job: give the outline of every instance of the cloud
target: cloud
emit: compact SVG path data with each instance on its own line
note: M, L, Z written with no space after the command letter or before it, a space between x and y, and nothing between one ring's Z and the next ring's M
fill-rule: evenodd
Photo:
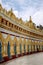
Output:
M2 4L2 0L0 0L0 4Z
M0 5L1 3L2 7L8 10L10 9L9 5L7 3L6 6L3 2L3 0L0 0Z
M14 0L16 1L21 5L23 5L25 1L26 0Z
M43 25L43 9L42 11L38 11L33 15L33 19L34 23L36 23L38 26L39 24Z
M19 15L18 11L15 10L15 11L12 12L17 16L15 17L19 17Z
M32 16L32 21L37 25L41 24L42 26L43 24L43 10L39 10L39 11L33 8L30 8L30 9L20 12L19 13L19 17L23 17L21 18L25 21L28 20L29 22L29 17Z
M36 11L36 9L31 7L26 7L26 9L22 10L24 11L19 12L19 17L22 17L24 21L25 20L29 20L29 16L33 16L33 15Z

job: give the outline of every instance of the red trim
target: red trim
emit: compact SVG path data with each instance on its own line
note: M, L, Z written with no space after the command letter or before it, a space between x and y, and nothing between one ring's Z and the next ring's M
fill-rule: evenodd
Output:
M25 37L24 37L12 34L6 33L8 32L2 32L1 30L1 33L8 34L12 36L21 37L21 38L30 39Z
M0 31L1 33L8 34L12 36L21 37L21 38L29 39L32 40L31 38L26 38L26 37L18 36L18 35L10 34L6 32ZM34 37L33 37L34 38ZM33 40L34 40L34 39ZM37 41L38 41L38 40Z

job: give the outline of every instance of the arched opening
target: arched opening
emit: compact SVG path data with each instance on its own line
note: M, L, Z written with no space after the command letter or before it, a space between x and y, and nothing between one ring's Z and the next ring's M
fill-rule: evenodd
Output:
M17 52L17 46L15 42L14 47L14 53L16 56Z
M42 46L42 52L43 50L43 44Z
M7 50L8 58L11 58L10 49L10 42L8 40Z
M2 42L0 40L0 63L3 59L2 54Z
M26 54L26 45L24 43L24 54Z

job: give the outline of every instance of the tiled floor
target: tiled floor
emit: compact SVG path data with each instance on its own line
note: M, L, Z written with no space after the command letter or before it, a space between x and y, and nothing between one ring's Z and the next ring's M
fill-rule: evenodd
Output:
M31 55L21 57L10 61L0 65L43 65L43 52L42 52L40 53L39 53Z

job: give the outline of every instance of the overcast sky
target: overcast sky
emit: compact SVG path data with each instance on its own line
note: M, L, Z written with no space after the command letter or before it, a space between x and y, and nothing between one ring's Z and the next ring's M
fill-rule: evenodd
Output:
M17 17L22 17L22 19L26 21L27 20L29 20L29 16L32 16L32 19L35 24L38 25L40 24L43 25L43 0L0 0L0 2L4 8L8 10L12 8L13 10L13 11Z

